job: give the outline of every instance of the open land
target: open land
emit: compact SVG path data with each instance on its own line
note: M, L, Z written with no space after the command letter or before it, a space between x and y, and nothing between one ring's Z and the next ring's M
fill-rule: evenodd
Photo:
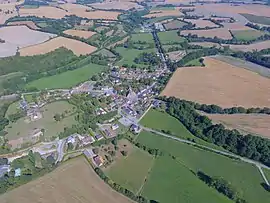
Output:
M222 46L220 44L211 42L192 42L188 44L203 46L201 47L206 47L210 48L211 47L215 47L219 48Z
M26 203L32 202L49 203L97 203L95 202L104 203L131 203L132 201L111 189L104 181L100 179L91 167L87 161L84 157L79 157L64 163L52 172L38 179L26 184L7 193L1 196L0 197L0 202L3 203L17 202Z
M270 17L268 16L269 17L259 15L255 15L244 13L242 14L240 15L242 15L249 21L253 23L255 23L261 25L270 25Z
M208 28L218 27L216 24L208 20L198 19L185 19L185 21L189 22L196 25L194 26L197 28L203 28L210 27Z
M78 56L80 55L84 55L89 54L95 51L97 48L77 40L62 37L59 37L52 39L41 44L39 44L32 46L26 47L19 50L21 56L30 56L44 54L48 53L57 49L61 47L64 47L70 50L75 54Z
M134 192L134 193L138 192L142 184L143 184L148 172L151 168L153 164L154 160L152 156L150 156L147 152L140 150L142 149L135 148L128 156L118 160L106 171L106 173L111 179L125 188L126 188Z
M159 10L155 10L149 11L151 12L143 17L147 18L154 18L158 17L171 16L181 16L185 15L181 12L180 11L178 8L176 8L172 10L165 10L161 9Z
M112 44L107 47L107 48L111 48L116 46L117 45L125 43L130 37L128 36L124 38L123 39Z
M137 34L133 34L132 33L131 38L130 40L135 43L138 42L139 42L153 43L153 36L149 33L139 33Z
M186 25L188 24L179 20L173 20L165 24L164 25L164 26L166 30L177 29L181 28L185 25Z
M98 9L111 10L111 9L128 10L134 8L142 8L142 6L134 2L126 1L127 2L113 1L114 2L109 1L106 1L101 3L96 3L89 5L92 7Z
M168 56L170 60L174 61L178 61L183 58L186 54L186 51L182 50L180 51L175 51L167 53Z
M16 4L20 4L22 2L17 2L19 3L4 4L0 4L0 24L4 24L8 19L13 17L16 16L17 16L16 7L15 9Z
M94 75L101 72L105 69L105 67L100 65L90 63L84 67L69 71L67 71L63 73L51 76L42 78L31 82L26 85L27 88L35 87L40 90L45 89L65 88L69 88L73 87L73 86L85 81L92 77Z
M243 133L244 134L251 134L268 138L270 138L270 126L269 128L270 117L269 115L255 114L206 114L206 116L213 120L214 123L220 123L224 124L227 128L232 129L236 129Z
M44 6L40 6L42 7L34 8L23 8L19 9L19 12L20 16L34 16L42 18L44 17L48 18L59 19L63 18L66 14L67 15L69 14L64 10L54 7Z
M233 36L238 40L248 41L253 40L254 40L265 34L265 33L260 31L249 29L251 30L233 30L231 31Z
M267 202L270 197L270 193L265 190L260 184L264 182L256 166L232 159L207 151L199 149L195 147L146 132L141 132L137 140L136 141L150 148L157 148L164 152L172 155L176 157L176 161L184 165L189 169L195 172L201 171L212 177L222 177L228 181L238 190L240 195L247 201L250 203ZM152 179L152 181L157 182L147 189L147 182L142 193L144 194L152 199L158 198L164 202L169 202L162 199L168 194L173 193L169 198L176 196L180 192L186 188L183 187L172 186L173 181L179 184L181 172L176 174L177 170L175 169L171 171L167 164L162 164L159 170L170 170L166 173L174 175L167 184L160 184L159 181L166 181L166 177L160 175ZM197 192L196 187L192 187L191 192L185 194L191 194ZM193 180L189 180L181 181L183 184ZM189 175L185 173L186 175L181 176L183 178ZM202 202L199 200L197 201L188 201L191 202ZM156 168L155 165L152 170L154 172ZM167 178L172 176L168 175ZM209 202L208 200L203 202ZM154 189L151 190L152 186ZM212 197L213 195L208 195ZM222 201L220 200L215 202Z
M251 28L240 23L223 23L221 24L225 27L224 28L231 30L255 30Z
M247 107L269 107L270 103L268 95L270 94L270 80L255 73L241 68L236 67L221 61L211 58L205 58L204 62L207 67L196 67L180 68L176 71L163 92L162 95L171 96L198 102L204 104L215 104L224 107L240 106ZM250 81L254 81L251 84Z
M233 50L238 51L242 51L246 52L255 50L259 51L264 49L268 49L270 46L270 40L265 40L267 41L263 41L254 43L247 45L230 45L230 48Z
M10 22L6 25L24 25L30 28L31 29L37 30L40 28L38 27L37 27L35 23L32 21L13 21L15 22Z
M186 36L189 34L196 35L198 35L200 37L207 37L212 38L217 37L223 39L232 39L232 37L228 29L222 28L213 28L215 29L203 30L187 30L181 31L181 35Z
M88 31L81 30L77 30L69 29L70 30L65 30L64 33L69 35L82 38L87 39L94 35L95 33L96 35L96 32Z
M177 31L167 31L165 32L160 32L159 31L158 36L160 40L161 44L175 44L180 43L186 40L185 39L185 38L178 36Z

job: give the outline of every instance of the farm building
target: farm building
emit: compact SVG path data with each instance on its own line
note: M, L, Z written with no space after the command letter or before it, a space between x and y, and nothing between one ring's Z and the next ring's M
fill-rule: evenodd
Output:
M93 160L94 164L99 167L103 165L104 161L102 157L98 155L94 157Z

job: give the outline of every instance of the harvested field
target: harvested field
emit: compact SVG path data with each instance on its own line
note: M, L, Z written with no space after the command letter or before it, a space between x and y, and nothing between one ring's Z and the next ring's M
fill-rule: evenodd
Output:
M241 24L242 23L222 23L224 27L225 28L229 30L254 30L251 28L246 26Z
M5 195L0 196L0 202L3 203L17 202L24 203L34 202L45 203L97 203L95 202L104 203L131 203L132 201L120 194L111 189L103 180L98 177L92 168L84 157L78 157L64 163L52 172L40 178L4 194Z
M212 38L217 37L223 39L232 39L232 37L228 29L222 28L214 28L216 29L202 30L187 30L181 31L181 35L186 36L189 34L195 35L195 34L199 36L200 37L208 37Z
M35 23L32 21L16 21L14 22L10 22L6 25L16 25L14 26L19 25L24 25L31 29L37 30L40 28L38 27L37 27Z
M213 120L214 123L220 123L224 124L227 128L232 129L236 129L240 131L241 133L246 134L252 134L263 137L270 138L270 129L269 125L270 121L270 115L256 114L204 114L208 117Z
M206 57L204 61L205 67L194 67L180 68L176 71L163 92L162 95L170 96L174 96L179 98L193 101L204 104L216 104L223 107L243 106L244 107L270 107L270 102L269 98L270 92L270 80L255 73L242 68L238 68L226 63L212 58Z
M181 12L180 12L179 8L176 7L174 10L158 10L158 9L150 11L151 12L143 17L150 18L160 17L169 16L183 16L185 15Z
M270 40L266 40L268 41L257 42L252 44L246 45L230 45L230 48L233 50L238 51L242 51L246 52L255 50L259 51L264 49L268 49L270 46Z
M32 9L22 8L19 11L20 16L34 16L42 18L44 17L56 19L60 19L64 17L66 15L68 15L68 13L64 10L54 7L47 6L43 6L41 7Z
M181 28L185 25L187 25L187 23L177 20L174 20L169 22L165 24L164 25L164 26L166 30L177 29Z
M0 4L0 24L4 24L6 21L7 20L12 17L17 16L16 8L15 7L16 3L14 4ZM17 3L18 4L21 2Z
M89 5L92 7L98 9L110 10L111 9L128 10L133 8L137 8L138 9L143 8L142 6L134 2L127 1L127 2L114 1L114 2L109 1L106 1L101 3L96 3Z
M96 47L94 47L85 43L81 42L80 41L62 37L58 37L44 43L20 49L19 51L22 57L23 56L31 56L35 55L44 54L53 51L58 48L63 47L64 47L72 51L73 51L73 53L79 56L80 55L84 55L89 54L95 51L96 49Z
M81 30L77 30L69 29L70 30L65 30L64 33L69 35L82 38L87 39L94 35L95 33L96 35L96 32L88 31Z
M197 28L204 28L208 27L210 28L217 27L219 26L214 23L208 20L198 19L185 19L186 22L189 22L196 25L194 26Z
M211 42L192 42L188 44L194 45L198 45L204 47L210 48L211 47L215 47L219 48L222 47L220 44Z
M184 51L175 51L167 53L169 57L169 59L173 61L177 61L181 59L186 55L186 51L182 50Z

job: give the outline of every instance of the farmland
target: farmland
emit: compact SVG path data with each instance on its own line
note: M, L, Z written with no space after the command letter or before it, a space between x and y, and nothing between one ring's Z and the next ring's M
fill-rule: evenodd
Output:
M77 30L69 29L71 30L65 30L64 32L65 34L73 36L82 38L87 39L94 35L95 34L97 33L91 31Z
M238 40L247 41L254 40L263 35L264 35L264 33L256 30L235 30L231 31L233 36Z
M16 26L20 25L24 25L32 29L37 30L40 28L38 27L37 27L35 23L31 21L16 21L12 22L9 22L8 25L18 25Z
M138 192L141 186L144 182L144 180L152 166L154 161L154 158L149 155L148 153L136 148L128 155L128 156L116 161L106 172L109 178L110 178L125 188L126 188L134 192L134 193Z
M146 146L152 148L157 148L164 152L170 153L171 155L175 156L177 161L184 165L191 170L195 172L202 171L208 175L212 176L223 177L233 185L238 190L240 195L247 201L250 203L264 202L270 198L270 194L261 186L263 180L258 170L254 165L248 164L219 155L206 151L198 149L194 147L171 140L160 136L145 132L141 132L137 140L137 142L141 143ZM165 191L165 189L159 193L163 192L164 197L168 193L174 191L176 187L171 188L170 186L172 182L169 183ZM151 194L153 199L156 197L162 198L162 194L152 192ZM165 181L167 180L162 180L164 176L160 176L154 180L159 181ZM168 166L164 169L170 170ZM170 173L175 175L175 171ZM192 188L192 193L195 188ZM143 191L145 195L146 191ZM154 165L154 169L156 168Z
M252 72L245 69L239 68L212 58L205 58L204 63L207 67L193 67L177 69L173 76L162 93L162 95L171 96L198 102L204 104L216 104L225 107L239 106L248 107L269 107L270 103L268 96L270 92L270 83L269 79ZM253 80L253 83L248 82Z
M270 40L265 40L267 41L263 41L254 43L247 45L230 45L230 48L233 50L238 51L242 51L246 52L256 50L258 51L269 48L270 44Z
M174 20L169 22L165 24L164 25L165 29L168 30L178 29L183 27L183 26L188 24L179 20Z
M151 34L149 33L139 33L137 34L132 34L131 37L131 41L135 43L138 42L154 43L153 42L153 38Z
M218 26L214 23L208 20L198 19L195 20L191 19L185 19L185 21L189 22L196 25L194 26L197 28L207 28L205 27L211 28L216 27Z
M33 202L48 203L46 202L55 203L94 203L96 202L105 203L109 202L114 203L131 203L132 201L125 197L114 191L99 178L93 170L87 161L82 157L78 157L80 158L73 159L64 163L52 172L40 178L22 186L11 191L1 196L0 197L0 203L19 202L24 203ZM81 171L78 174L78 169Z
M165 32L160 32L159 31L158 36L161 42L161 44L175 44L180 43L186 40L185 39L185 38L178 36L177 31L167 31Z
M27 84L26 87L27 88L35 87L40 90L44 89L65 88L71 88L71 87L87 80L94 75L101 72L105 69L105 68L106 67L95 64L89 64L85 66L84 67L69 71L59 74L47 77L44 77L40 79L33 81Z
M175 17L179 16L179 17L184 15L184 14L180 12L180 10L176 8L177 9L165 10L162 9L158 10L158 9L150 11L151 12L143 17L148 18L154 18L158 17L171 16L177 16Z
M265 25L270 25L270 16L266 17L266 16L255 15L243 13L244 14L240 14L242 15L248 20L253 23Z
M79 56L80 55L84 55L89 54L95 51L96 49L96 47L94 47L85 43L81 42L80 41L62 37L59 37L52 39L41 44L39 44L32 46L26 47L19 50L21 56L30 56L44 54L48 53L57 49L61 47L64 47L70 50L75 54Z
M20 16L34 16L38 17L43 18L43 16L48 17L46 18L60 19L64 17L67 13L66 11L55 7L43 6L42 7L36 8L21 8L19 11Z
M203 30L187 30L181 31L181 35L186 36L189 34L196 35L200 37L207 37L212 38L217 37L223 39L232 39L232 37L230 33L227 29L223 28L213 28L215 29Z
M109 1L105 1L101 3L97 3L91 4L91 7L98 9L110 10L113 9L124 10L128 10L134 8L141 8L143 7L138 4L130 1L124 2L120 1L122 2L112 1L114 2Z
M221 45L217 43L207 42L192 42L188 44L203 46L201 47L206 47L210 48L211 47L215 47L220 48L221 46Z

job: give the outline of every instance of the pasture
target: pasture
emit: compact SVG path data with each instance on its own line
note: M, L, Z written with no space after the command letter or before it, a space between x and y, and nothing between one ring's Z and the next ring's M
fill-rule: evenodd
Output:
M207 37L212 38L216 37L227 40L232 38L231 34L228 29L224 28L213 28L215 29L201 30L184 30L179 33L183 36L187 36L188 34L197 35L199 37Z
M104 181L100 179L84 157L79 157L68 161L62 164L52 172L47 174L42 177L30 182L4 194L0 196L0 202L3 203L17 202L24 203L34 202L45 203L97 203L95 202L104 203L132 203L132 201L110 188Z
M242 106L247 108L252 107L269 107L270 103L268 95L270 94L270 80L246 69L236 67L213 58L206 57L204 60L205 67L190 67L177 69L162 93L162 95L170 96L174 96L178 98L194 101L203 104L215 104L224 107ZM250 81L254 81L251 84Z
M45 54L55 50L61 47L65 47L65 48L70 50L77 56L89 54L95 51L96 51L97 48L93 46L87 44L80 41L63 37L57 37L52 39L41 44L39 44L23 48L19 50L21 56L32 56L36 55Z
M192 42L188 44L194 45L198 45L204 47L211 48L209 47L214 47L221 48L222 46L220 44L211 42Z
M196 58L198 59L194 59L190 61L185 64L186 67L191 66L200 66L204 65L200 63L200 58Z
M143 188L142 196L144 196L149 199L153 199L159 202L182 203L197 202L218 203L230 203L231 201L226 197L209 187L195 176L190 170L180 163L170 157L164 156L157 158L149 176L148 175L147 180Z
M246 201L250 203L267 202L270 197L270 193L265 190L260 184L264 182L258 170L255 166L236 160L231 159L211 152L199 149L195 147L172 140L156 135L146 132L141 132L137 140L140 143L148 147L153 148L157 148L164 152L169 153L176 157L176 161L184 165L191 170L195 172L201 171L212 177L215 176L222 177L228 181L237 189L239 193ZM176 187L170 189L171 181L168 185L164 195L171 190L175 190ZM180 192L182 188L179 187L177 191ZM163 176L159 176L159 180L163 178ZM170 172L174 174L176 172ZM156 195L160 195L157 192ZM169 169L169 167L165 167Z
M70 88L76 85L89 79L94 75L99 73L105 70L105 67L100 65L90 63L84 67L73 70L68 71L55 75L41 78L37 80L35 80L31 82L26 85L26 88L30 88L35 87L40 90L47 89L68 88Z
M240 14L243 16L249 21L253 23L264 25L270 25L270 16L266 17L267 16L255 15L244 13Z
M166 30L170 30L179 29L188 24L179 20L173 20L167 23L163 24Z
M81 30L77 30L69 29L70 30L65 30L64 32L65 34L73 36L82 38L87 39L94 35L95 33L96 35L96 32L88 31Z
M195 28L207 28L207 27L209 28L218 27L216 24L208 20L198 19L183 19L187 22L189 22L195 25Z
M6 25L10 25L17 26L24 25L30 28L31 29L37 30L40 28L38 27L37 27L35 23L32 21L13 21L15 22L10 22Z
M268 49L270 46L270 40L266 40L266 41L257 42L247 45L229 45L232 50L237 51L242 51L246 52L255 50L260 51L264 49Z
M233 30L231 31L234 38L236 38L238 40L243 41L247 41L254 40L265 34L265 33L260 31L249 29L251 30Z
M137 148L134 148L133 151L128 154L127 157L123 157L119 159L114 163L107 169L105 169L105 172L108 176L111 179L118 184L119 184L123 187L134 192L135 193L137 193L143 184L148 173L151 169L152 166L154 162L154 158L148 154L148 153Z
M25 16L34 16L38 17L43 18L44 15L47 18L60 19L64 17L65 15L69 15L68 14L65 10L59 8L47 6L40 6L42 7L34 8L20 8L19 11L20 16L24 17Z
M153 38L152 34L148 33L140 33L136 34L132 34L131 37L131 39L130 40L135 43L141 42L152 43L153 43Z
M92 7L96 9L111 10L111 9L122 10L128 10L134 8L138 8L136 9L142 8L142 6L134 2L128 1L125 2L121 1L122 2L115 1L111 2L113 1L105 1L101 3L95 3L91 4L91 8Z
M179 17L184 15L177 7L174 9L169 9L165 10L156 8L155 10L151 10L150 13L144 16L146 18L154 18L158 17L173 16L178 17L179 15Z
M186 40L184 39L186 38L180 37L177 33L177 31L168 31L164 32L160 32L159 31L158 36L160 40L161 44L175 44L180 43Z

